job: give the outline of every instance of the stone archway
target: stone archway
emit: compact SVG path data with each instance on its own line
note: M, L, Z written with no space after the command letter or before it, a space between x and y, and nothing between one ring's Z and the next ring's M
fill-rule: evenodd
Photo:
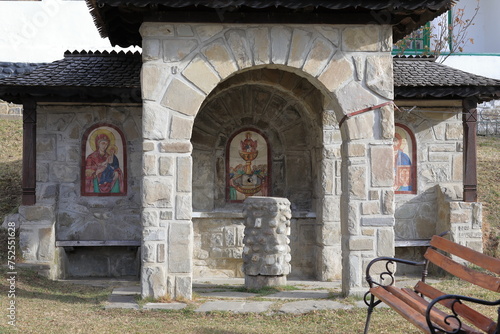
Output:
M392 152L393 120L392 107L379 105L392 98L392 61L390 55L390 26L282 26L176 24L147 22L142 25L140 31L143 38L143 65L141 77L143 102L143 166L142 197L143 247L142 296L160 296L167 294L173 297L191 298L192 258L185 255L193 253L192 200L192 145L190 141L196 116L209 95L220 83L236 74L260 67L284 68L309 82L326 98L320 109L322 122L322 149L317 163L321 165L321 175L314 186L324 193L321 203L316 204L322 224L318 234L322 249L318 267L318 279L339 278L340 265L333 261L341 255L343 263L342 279L345 293L355 293L362 288L362 269L368 259L380 254L389 255L393 253L393 185ZM331 205L341 195L340 207ZM342 147L334 145L342 140Z
M243 230L242 213L242 203L233 203L225 198L226 178L228 171L226 149L232 134L246 128L255 129L267 138L271 153L269 170L271 183L268 190L272 196L290 198L294 214L291 239L292 257L292 276L306 278L317 278L319 260L316 254L321 254L322 246L317 239L317 233L323 221L316 213L318 204L323 201L324 193L320 186L322 146L322 113L323 98L320 92L305 79L282 69L270 69L262 67L235 75L221 83L207 98L194 122L192 139L193 149L193 199L194 247L194 276L213 276L218 275L241 276L241 258ZM336 206L340 208L340 196L336 197ZM336 243L340 248L340 238Z

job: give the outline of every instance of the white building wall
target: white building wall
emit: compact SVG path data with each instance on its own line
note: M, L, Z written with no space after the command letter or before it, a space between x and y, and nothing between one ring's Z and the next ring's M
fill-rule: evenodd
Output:
M454 54L445 60L444 64L471 73L496 79L500 79L500 38L497 37L500 30L500 21L498 17L500 14L500 1L492 0L479 0L479 10L471 26L467 30L467 38L472 38L474 43L468 42L463 48L463 52ZM456 6L455 10L464 8L465 12L463 19L470 19L474 14L475 9L478 4L477 0L460 0Z

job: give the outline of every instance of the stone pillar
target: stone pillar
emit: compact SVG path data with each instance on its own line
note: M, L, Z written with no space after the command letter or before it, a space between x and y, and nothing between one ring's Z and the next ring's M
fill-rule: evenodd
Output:
M342 188L341 211L342 247L342 287L344 295L361 295L366 292L364 271L369 261L379 256L394 256L394 194L393 187L394 183L393 152L392 138L394 135L392 106L386 106L372 112L367 112L349 119L343 124L342 131L352 139L342 144ZM372 130L374 117L380 117L382 126L379 137Z
M291 261L289 242L291 210L289 200L285 198L257 197L250 197L245 200L244 204L245 234L244 238L243 261L244 261L243 270L245 274L245 287L248 289L259 289L266 286L286 285L286 276L291 272L290 259Z

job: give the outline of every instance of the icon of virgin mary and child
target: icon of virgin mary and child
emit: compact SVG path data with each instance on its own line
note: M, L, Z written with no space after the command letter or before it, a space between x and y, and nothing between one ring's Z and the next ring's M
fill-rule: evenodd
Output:
M118 148L113 143L114 135L108 131L105 133L101 132L94 137L94 145L90 144L94 152L88 155L85 161L85 189L87 193L122 193L124 188L123 172L120 168L118 159L116 155Z

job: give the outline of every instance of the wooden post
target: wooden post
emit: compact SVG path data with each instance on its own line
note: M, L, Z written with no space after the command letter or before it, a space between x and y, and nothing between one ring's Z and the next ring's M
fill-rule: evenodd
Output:
M23 142L22 187L22 205L34 205L36 202L35 192L36 184L36 101L30 99L23 102Z
M477 122L477 100L468 98L463 100L463 125L464 133L463 137L464 147L464 157L463 166L464 170L463 189L463 198L464 202L477 202L477 157L476 144Z

